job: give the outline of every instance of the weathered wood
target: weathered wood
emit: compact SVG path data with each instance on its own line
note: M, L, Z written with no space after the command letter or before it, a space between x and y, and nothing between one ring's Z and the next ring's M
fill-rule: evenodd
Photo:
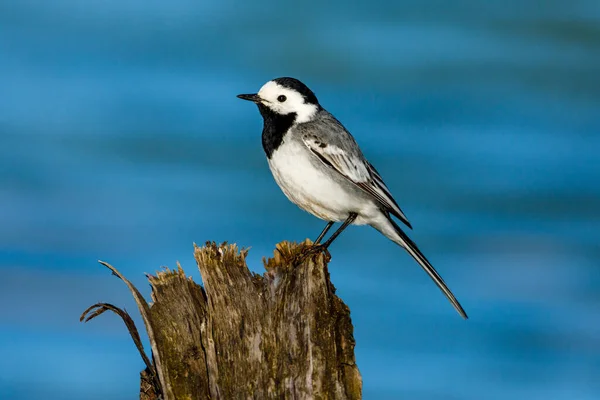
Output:
M152 364L141 373L140 399L144 400L167 399L360 399L362 383L355 361L353 331L348 308L336 295L327 270L328 253L308 254L309 241L298 245L284 242L277 245L274 257L264 262L266 271L262 277L249 271L245 262L247 250L240 250L234 245L207 243L206 247L195 247L195 256L203 281L203 288L186 276L180 266L175 271L166 270L149 277L152 290L152 304L149 308L137 299L138 305L146 315L144 321L151 332ZM114 268L109 266L115 274L124 279ZM135 288L129 287L135 295L139 294Z

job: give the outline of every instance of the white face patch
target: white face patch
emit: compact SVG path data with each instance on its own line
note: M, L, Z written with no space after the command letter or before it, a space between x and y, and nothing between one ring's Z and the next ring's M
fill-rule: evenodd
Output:
M292 113L297 113L296 123L310 122L318 110L317 105L306 103L304 97L296 91L282 86L273 81L269 81L259 90L258 94L261 99L263 104L275 112L284 115Z

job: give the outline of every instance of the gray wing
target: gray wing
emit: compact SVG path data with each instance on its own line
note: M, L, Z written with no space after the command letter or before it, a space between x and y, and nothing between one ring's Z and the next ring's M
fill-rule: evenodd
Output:
M321 111L322 115L315 121L299 125L297 129L304 144L327 166L331 168L355 185L375 198L384 210L398 218L412 230L411 224L394 199L377 170L366 160L356 142L352 136L337 119L325 111Z

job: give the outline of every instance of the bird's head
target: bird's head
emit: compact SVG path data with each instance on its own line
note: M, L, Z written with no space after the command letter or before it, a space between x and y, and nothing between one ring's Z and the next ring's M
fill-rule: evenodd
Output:
M312 120L321 107L315 95L305 84L294 78L284 77L273 79L262 86L258 93L254 94L241 94L236 97L256 103L263 117L271 113L278 115L285 116L295 114L294 122L299 123L307 122Z

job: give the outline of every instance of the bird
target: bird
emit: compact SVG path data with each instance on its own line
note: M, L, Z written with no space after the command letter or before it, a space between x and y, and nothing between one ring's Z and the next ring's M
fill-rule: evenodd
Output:
M392 217L412 229L410 222L395 200L376 168L367 160L353 136L334 116L322 107L313 91L298 79L287 77L281 77L266 82L255 94L238 94L238 98L255 103L263 119L262 146L275 181L289 200L307 212L327 222L325 227L313 243L314 249L327 249L336 238L350 225L369 225L408 252L430 277L464 319L468 317L462 306L426 257ZM324 244L319 243L336 222L343 222Z

